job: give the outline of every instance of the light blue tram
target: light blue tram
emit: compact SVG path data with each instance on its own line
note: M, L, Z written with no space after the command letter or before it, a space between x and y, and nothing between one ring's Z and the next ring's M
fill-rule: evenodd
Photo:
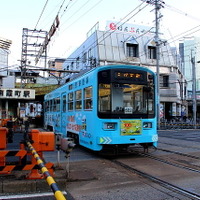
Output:
M44 124L46 128L56 133L60 133L65 137L70 137L74 138L76 142L85 147L92 150L105 152L114 151L121 149L126 149L131 145L139 144L146 149L150 146L157 147L158 136L157 133L156 108L156 76L152 71L144 67L128 65L110 65L95 68L81 75L55 90L45 95L44 104Z

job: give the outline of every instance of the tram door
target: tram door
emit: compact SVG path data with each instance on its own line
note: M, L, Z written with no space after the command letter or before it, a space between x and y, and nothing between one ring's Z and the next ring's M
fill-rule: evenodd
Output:
M63 93L61 96L61 131L64 135L65 137L66 135L66 127L67 123L66 108L67 108L66 101L66 97L67 99L66 93Z

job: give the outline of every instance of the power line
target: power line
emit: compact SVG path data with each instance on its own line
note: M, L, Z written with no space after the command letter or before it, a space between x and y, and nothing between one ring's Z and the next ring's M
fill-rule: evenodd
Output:
M72 6L73 8L73 5L78 1L74 1L76 2L70 7L69 6L72 0L69 0L68 4L67 5L66 7L65 5L65 9L63 11L62 15L59 17L62 18L63 17L67 10L69 10ZM68 7L69 7L69 8L68 9Z
M170 10L185 16L195 20L199 22L200 20L200 18L198 18L192 15L188 14L188 13L181 10L170 5L166 4L165 3L165 8L169 9Z
M67 27L63 30L63 32L67 30L69 27L75 23L85 15L89 13L87 12L89 12L100 3L102 3L100 2L104 0L100 0L88 10L85 12L78 18L74 21ZM81 9L90 1L92 0L89 0L84 4L85 5L81 7ZM68 21L73 15L67 19ZM74 12L77 13L77 12L78 11Z
M116 25L120 24L121 25L125 24L128 21L133 17L140 12L149 5L147 3L144 7L140 8L144 3L145 2L143 2L130 12L117 23ZM96 39L96 41L95 41L89 46L88 46L86 50L88 50L92 48L95 48L98 44L98 43L102 42L108 37L112 34L117 31L117 29L112 31L109 30L105 32L102 36ZM138 10L136 9L140 9L125 21L126 22L121 23L123 19L124 20L126 18L135 11ZM81 56L79 55L81 54L77 55L77 57ZM107 36L106 35L105 37L106 33L108 33Z
M46 0L46 2L43 8L38 20L36 24L34 29L36 29L39 22L43 14L48 2L48 0Z

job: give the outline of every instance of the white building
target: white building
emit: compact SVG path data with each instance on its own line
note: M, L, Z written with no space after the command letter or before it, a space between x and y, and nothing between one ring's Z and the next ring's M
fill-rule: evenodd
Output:
M200 96L200 53L199 55L200 49L200 37L190 37L188 38L184 38L184 39L179 45L179 50L181 57L182 62L182 66L181 70L187 81L188 100L189 104L188 103L189 112L192 113L193 111L193 82L193 76L196 76L196 88L197 108L197 116L199 119L200 115L200 105L199 107ZM193 68L193 63L191 62L194 62L194 71Z
M197 62L200 61L200 53L199 55L200 49L200 38L198 37L192 37L190 38L186 38L179 44L179 48L181 56L183 63L182 72L188 82L188 90L192 90L192 81L193 77L192 72L192 64L191 59L194 58L196 71L196 76L197 82L196 84L197 90L200 90L200 64Z
M66 60L63 65L64 70L87 70L91 68L104 65L123 64L128 64L144 66L148 67L156 73L156 43L154 37L154 31L152 27L138 25L128 24L117 25L117 22L109 21L105 31L97 30L91 34L79 48L74 51ZM161 118L166 119L170 119L174 117L180 117L183 110L187 112L187 105L185 101L185 80L176 64L176 60L170 47L166 40L160 40L160 60L159 64L160 78L160 96ZM69 80L70 74L66 82Z

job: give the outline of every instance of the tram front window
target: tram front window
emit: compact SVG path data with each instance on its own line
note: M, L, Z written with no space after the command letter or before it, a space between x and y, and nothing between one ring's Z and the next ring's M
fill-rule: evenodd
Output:
M99 86L99 116L105 118L103 117L107 117L110 115L115 118L121 117L123 118L128 117L126 118L149 117L153 116L155 112L154 107L154 89L150 87L144 86L146 85L129 84L125 83L126 84L120 83L112 83L108 84L100 83Z

